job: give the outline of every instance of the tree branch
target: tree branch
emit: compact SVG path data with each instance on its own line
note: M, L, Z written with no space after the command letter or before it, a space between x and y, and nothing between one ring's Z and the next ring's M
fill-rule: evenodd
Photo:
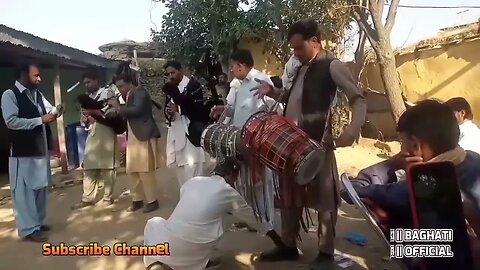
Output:
M400 0L392 0L392 1L389 7L388 14L386 19L385 28L388 34L390 34L392 29L395 22L397 9L399 5Z
M366 35L367 36L369 41L372 46L373 47L377 46L378 42L378 35L377 33L368 22L368 16L364 7L354 7L354 9L353 16L360 28ZM361 2L364 4L367 4L365 3Z
M386 1L382 0L369 0L368 3L368 7L372 18L373 24L379 36L383 36L382 34L384 31L382 19L382 13L379 13L379 11L377 8L381 1L382 4Z
M383 18L383 14L385 2L384 0L376 0L377 2L377 7L378 13L380 16L380 18Z
M365 47L367 36L365 32L361 29L360 28L359 35L359 41L354 55L355 57L355 62L357 66L355 71L357 76L356 76L359 82L360 80L360 76L363 69L365 65L364 57L365 51Z

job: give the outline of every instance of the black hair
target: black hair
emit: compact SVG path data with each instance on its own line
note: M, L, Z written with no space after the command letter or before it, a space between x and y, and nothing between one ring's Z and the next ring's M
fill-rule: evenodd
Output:
M215 167L213 171L216 174L223 177L231 173L235 172L239 170L239 165L238 161L231 157L224 157L223 160L220 160Z
M116 82L122 80L126 83L132 83L133 85L133 79L131 75L129 74L121 73L123 74L117 74L114 78L114 82Z
M166 69L169 67L171 67L177 70L181 70L182 69L182 65L179 61L175 60L168 60L170 61L166 61L168 62L164 64L163 68Z
M453 149L458 145L460 132L457 120L451 108L446 105L433 100L424 100L406 110L401 116L398 122L397 131L404 133L409 137L414 136L428 143L435 155L438 155Z
M278 76L274 76L270 77L270 78L272 82L276 88L282 88L283 86L283 84L281 78Z
M308 18L310 19L305 19L297 22L292 25L289 30L288 33L287 39L290 40L294 35L298 34L302 35L303 39L307 40L313 37L317 37L320 42L321 34L320 27L314 19Z
M25 73L28 74L30 70L30 67L34 66L38 68L39 66L38 64L32 61L28 60L26 61L20 62L16 68L15 73L16 79L20 79L21 75Z
M236 61L247 66L249 68L254 66L254 60L250 50L246 49L239 49L235 51L230 55L231 60Z
M470 105L466 99L462 97L454 97L444 103L449 106L452 110L457 111L455 112L465 111L465 115L467 119L472 120L473 120L473 115L472 110Z
M99 77L97 73L98 72L92 71L94 70L90 70L88 71L83 73L81 78L83 81L86 77L87 78L94 80L99 81Z
M228 78L228 75L225 73L223 72L219 74L218 77L223 76L224 76Z

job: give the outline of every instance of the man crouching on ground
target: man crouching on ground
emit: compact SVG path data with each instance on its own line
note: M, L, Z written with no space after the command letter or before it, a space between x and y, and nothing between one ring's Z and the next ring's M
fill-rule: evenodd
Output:
M209 260L223 233L223 218L229 212L256 229L261 233L268 236L276 243L280 245L282 242L269 223L258 223L252 208L248 206L243 197L232 187L237 178L239 166L235 160L227 158L224 162L218 164L214 170L214 175L206 177L200 176L194 177L185 182L180 191L180 200L170 217L166 220L160 217L155 217L147 221L144 233L144 244L148 246L168 242L171 256L144 256L144 262L147 269L169 269L196 270L209 269L219 265L219 261Z

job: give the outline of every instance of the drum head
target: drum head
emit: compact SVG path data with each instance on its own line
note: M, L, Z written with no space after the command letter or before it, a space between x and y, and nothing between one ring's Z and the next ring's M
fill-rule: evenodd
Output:
M202 133L200 142L201 146L207 153L213 157L216 157L218 144L218 140L220 136L225 128L224 126L217 124L212 124L208 126L207 126Z
M295 171L297 183L300 185L305 185L312 181L316 177L320 170L325 159L325 152L321 149L316 149L306 156L302 162Z
M350 197L354 203L356 207L361 213L362 215L373 228L383 241L386 246L390 249L390 244L388 240L386 238L383 232L376 222L372 215L370 213L368 209L361 200L360 198L353 187L347 174L345 174L345 173L341 175L341 179L342 183L346 189Z

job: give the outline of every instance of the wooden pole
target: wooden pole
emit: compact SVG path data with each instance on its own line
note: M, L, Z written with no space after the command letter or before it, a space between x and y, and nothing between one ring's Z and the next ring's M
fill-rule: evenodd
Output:
M134 57L134 61L135 65L139 70L136 73L136 77L138 86L140 86L141 85L140 80L140 69L137 55L137 51L135 48L133 52Z
M56 122L57 126L58 140L60 152L60 163L62 170L62 174L68 174L68 169L66 155L65 131L64 126L64 122L63 115L59 116ZM60 81L60 69L58 65L55 66L54 89L54 98L56 106L62 103L62 99Z

